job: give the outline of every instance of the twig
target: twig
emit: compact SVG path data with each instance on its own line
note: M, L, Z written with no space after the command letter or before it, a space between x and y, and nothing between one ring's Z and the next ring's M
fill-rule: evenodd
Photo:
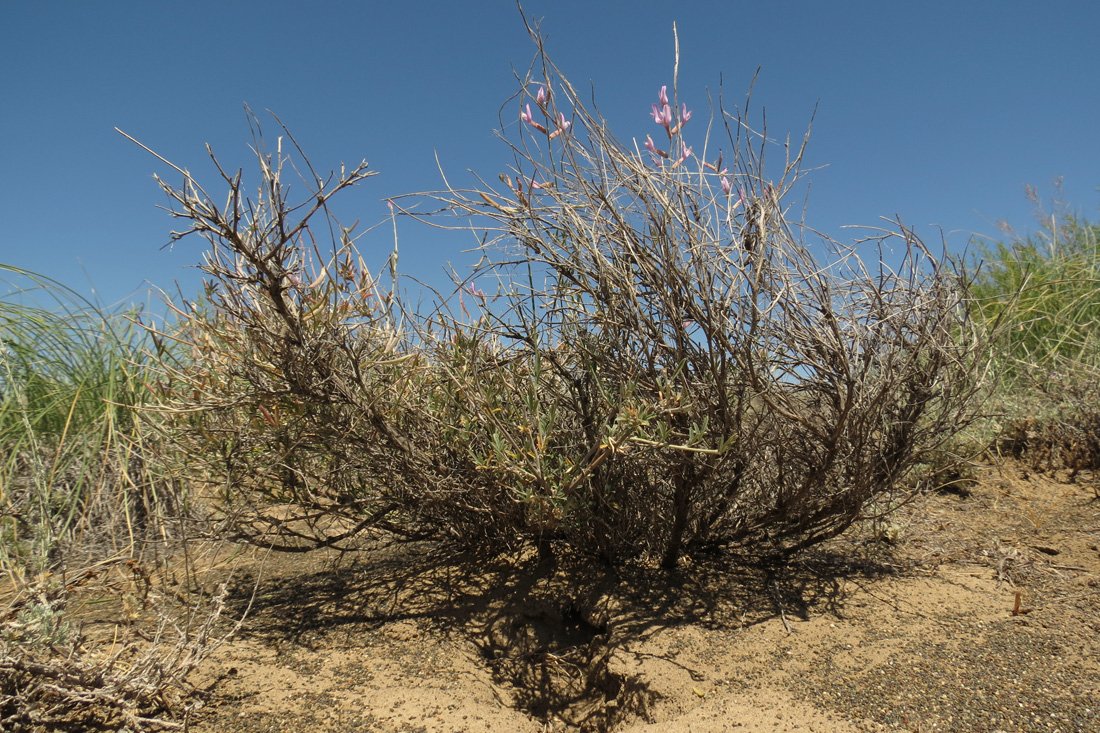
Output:
M772 577L769 584L776 607L784 627L789 635L793 633L792 628L788 622L785 613L776 579Z

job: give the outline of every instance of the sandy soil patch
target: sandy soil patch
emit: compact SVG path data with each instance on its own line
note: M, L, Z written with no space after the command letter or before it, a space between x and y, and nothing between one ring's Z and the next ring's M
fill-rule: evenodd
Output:
M282 731L693 731L1100 731L1100 501L1096 500L1095 476L1039 476L1012 465L985 468L967 496L933 494L896 517L890 527L859 532L808 553L786 566L760 566L733 555L710 557L654 582L636 570L606 571L569 561L541 562L536 556L456 558L424 545L396 545L343 556L258 556L242 567L233 595L237 613L252 605L241 631L195 674L194 683L207 691L204 705L188 724L195 733Z

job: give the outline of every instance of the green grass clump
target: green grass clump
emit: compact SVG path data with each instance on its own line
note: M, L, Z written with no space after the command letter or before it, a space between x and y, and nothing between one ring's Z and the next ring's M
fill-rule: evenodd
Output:
M973 293L980 303L983 316L990 322L1001 321L1003 326L999 343L999 359L1006 376L1016 379L1034 371L1036 367L1051 369L1073 364L1094 370L1100 361L1100 234L1100 226L1066 214L1057 224L1053 221L1037 234L1014 241L997 243L981 252L983 267L973 287Z
M972 289L982 318L1000 334L995 341L995 364L999 372L993 405L1003 418L1001 445L1009 454L1028 458L1036 469L1065 467L1075 471L1100 467L1100 225L1069 213L1042 214L1043 226L1037 233L987 247L980 253L982 264Z
M0 300L0 567L17 582L60 563L65 551L79 535L107 541L113 551L132 546L161 498L144 445L146 437L137 411L146 400L149 369L145 331L129 313L107 313L56 281L10 266L0 265L9 286Z
M182 710L187 699L186 675L212 646L211 631L221 611L224 594L189 600L186 608L176 608L164 595L155 593L143 560L150 540L168 538L176 496L161 441L156 440L148 404L162 350L153 349L152 337L131 312L113 312L100 308L52 279L0 264L0 355L0 730L161 730L163 719ZM97 611L117 622L112 645L105 646L84 635L87 613ZM143 585L138 606L127 610L127 572Z

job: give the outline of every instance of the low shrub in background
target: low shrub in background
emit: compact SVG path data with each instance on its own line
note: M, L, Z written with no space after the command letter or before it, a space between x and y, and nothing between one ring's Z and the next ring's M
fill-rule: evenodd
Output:
M1100 226L1078 217L1059 205L1050 211L1039 209L1040 231L1027 237L1019 237L982 249L973 290L980 315L989 325L998 324L994 363L998 376L995 408L1000 414L1003 431L998 442L1006 453L1028 460L1035 469L1069 468L1075 477L1080 470L1100 468ZM1036 190L1029 187L1028 195L1034 205L1040 206Z
M1027 381L1037 367L1055 369L1070 363L1094 368L1100 358L1100 339L1096 326L1100 321L1100 227L1067 211L1063 204L1053 210L1036 212L1041 230L1026 237L1016 237L982 249L979 253L979 269L972 289L983 319L992 322L997 319L1007 321L996 342L999 366L1005 378ZM1028 197L1039 207L1038 193L1029 186Z

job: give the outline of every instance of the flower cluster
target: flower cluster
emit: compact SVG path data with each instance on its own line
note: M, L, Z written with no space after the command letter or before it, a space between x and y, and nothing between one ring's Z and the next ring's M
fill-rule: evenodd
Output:
M673 115L667 94L667 86L662 86L658 94L658 103L652 105L652 115L656 123L664 127L670 138L680 132L692 116L692 112L687 109L686 104L682 104L678 125L673 126Z
M675 168L686 162L693 154L693 149L683 138L683 130L694 114L683 102L677 111L669 100L667 85L659 88L657 102L651 105L650 115L655 124L663 128L669 144L666 150L660 147L650 134L646 135L644 146L657 162L664 160L671 161L671 168ZM563 113L553 111L551 104L551 94L548 86L539 84L533 98L535 109L530 102L524 103L519 115L521 122L544 134L551 140L567 132L572 124ZM526 181L518 177L514 180L502 175L502 179L516 195L521 204L527 204L534 192L550 184L541 184L531 179ZM729 171L722 166L722 157L720 153L716 163L702 161L703 166L719 176L719 183L724 194L731 195L733 188ZM744 196L741 192L739 202L743 201Z
M679 119L675 121L673 110L670 105L666 86L662 86L659 91L658 102L651 106L651 114L654 122L664 128L669 141L681 133L685 125L692 118L692 113L684 103L681 107ZM669 152L659 148L648 133L644 146L655 158L672 159L673 168L686 161L692 154L692 149L680 138L679 143L679 153L671 157Z
M550 139L554 139L568 130L571 125L570 121L566 119L564 113L559 112L556 118L549 110L550 95L548 88L540 85L535 96L536 105L542 114L543 119L548 120L553 119L555 129L550 131L547 124L543 124L536 119L529 102L520 113L520 120L542 133L548 135Z
M692 149L682 138L681 132L692 117L692 113L685 104L681 104L678 120L674 115L673 108L669 100L666 86L662 86L658 93L658 101L651 106L651 115L654 122L664 128L667 138L671 142L678 136L679 153L674 156L657 146L651 135L647 134L644 146L653 156L655 161L662 159L672 160L672 169L685 162L692 154ZM732 183L727 169L722 167L722 157L720 152L718 159L715 163L703 162L704 167L719 175L719 182L724 194L730 195L732 191ZM738 205L744 201L744 195L741 191Z

